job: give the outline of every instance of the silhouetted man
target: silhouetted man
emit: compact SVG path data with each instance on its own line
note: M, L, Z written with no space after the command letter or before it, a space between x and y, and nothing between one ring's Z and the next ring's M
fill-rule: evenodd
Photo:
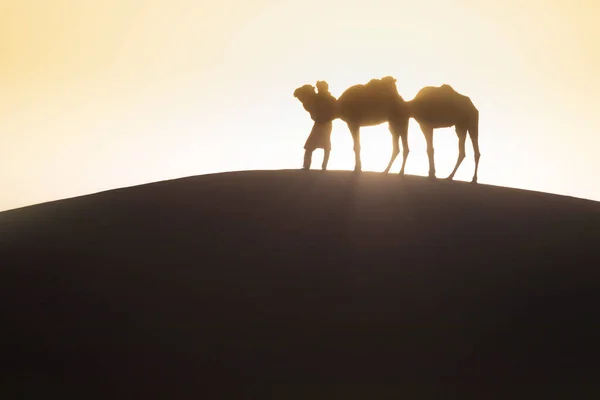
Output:
M322 170L326 170L331 150L331 142L332 122L335 117L336 109L336 99L329 91L328 83L324 81L317 81L316 86L318 91L315 97L315 108L311 113L311 117L315 122L304 147L305 151L303 169L310 169L313 151L319 148L324 149L324 154L322 166Z

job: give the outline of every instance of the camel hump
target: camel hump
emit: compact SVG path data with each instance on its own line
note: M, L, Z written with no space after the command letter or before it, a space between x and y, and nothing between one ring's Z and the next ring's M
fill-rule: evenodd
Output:
M369 81L365 86L369 88L376 88L380 89L382 88L391 89L396 91L397 90L396 85L396 79L391 76L386 76L382 78L374 78Z
M459 96L463 96L455 90L451 85L445 84L440 85L442 86L427 86L421 89L414 98L421 99L426 97L428 98L432 97L443 98L453 98Z
M368 95L368 96L372 96L381 100L388 100L395 99L400 97L396 85L396 79L390 76L387 76L380 79L372 79L364 86Z
M343 92L338 98L338 107L342 109L346 107L358 107L358 104L363 104L363 106L368 108L370 103L374 101L380 103L390 101L396 102L398 99L402 99L396 87L396 79L391 76L386 76L382 78L374 78L364 84L357 84L350 87Z

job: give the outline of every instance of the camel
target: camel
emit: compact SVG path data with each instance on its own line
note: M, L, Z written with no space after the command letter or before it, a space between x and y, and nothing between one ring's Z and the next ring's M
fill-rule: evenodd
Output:
M471 140L474 151L475 170L471 183L477 183L478 177L478 167L480 155L478 140L479 111L474 105L470 98L455 91L450 85L444 84L439 87L429 86L422 88L413 99L405 103L409 116L417 121L426 139L429 164L429 177L435 178L435 170L433 140L433 129L454 126L459 140L459 152L457 161L453 170L446 179L452 180L455 174L465 157L465 144L467 132Z
M397 91L395 78L388 76L381 79L373 79L365 85L355 85L347 89L338 99L337 108L338 117L346 122L353 137L355 157L355 171L361 172L360 143L360 127L378 125L388 121L393 143L392 155L384 173L388 173L399 152L399 139L402 139L403 153L403 161L399 175L403 175L409 151L408 140L408 122L411 117L418 122L427 142L427 151L429 162L429 178L435 178L434 150L433 145L433 130L437 128L455 126L459 141L459 154L454 170L446 179L452 180L465 156L465 140L468 132L474 148L475 170L472 182L477 183L478 166L480 155L478 143L478 125L479 113L470 98L457 92L449 85L443 85L439 87L428 86L421 89L413 100L405 101Z
M346 122L353 139L355 156L355 167L354 171L358 172L362 171L360 136L360 127L373 126L388 122L389 128L393 141L393 152L389 163L384 173L388 172L396 157L399 153L399 139L402 138L403 152L403 161L400 174L403 175L406 162L409 152L408 139L407 135L409 118L408 109L404 106L405 102L399 94L396 87L396 79L390 76L379 79L372 79L366 84L358 84L350 87L344 91L337 100L337 117Z

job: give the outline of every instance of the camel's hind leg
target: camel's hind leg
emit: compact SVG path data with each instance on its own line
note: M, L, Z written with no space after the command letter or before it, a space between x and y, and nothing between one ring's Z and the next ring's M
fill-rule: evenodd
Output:
M386 174L388 173L391 167L400 151L399 148L399 142L400 134L399 132L390 121L389 126L390 132L392 136L392 142L393 148L391 157L389 162L383 173Z
M472 183L477 183L478 179L478 168L480 157L480 153L478 141L479 116L478 109L474 109L470 121L468 131L473 146L474 154L475 167L474 174L472 179Z
M401 168L399 174L401 176L403 176L408 155L410 151L408 143L408 119L401 122L394 121L389 123L390 131L392 133L393 145L393 150L392 157L385 171L383 172L387 173L391 167L396 158L399 153L399 145L398 141L400 137L402 139L403 155L403 159Z
M462 127L456 126L456 133L459 139L458 148L459 152L457 161L453 170L451 174L447 177L448 181L453 179L458 169L465 157L465 144L467 129Z
M355 124L348 124L353 140L354 144L355 161L355 165L354 172L361 172L362 170L361 156L360 133L360 126Z
M472 179L472 183L477 183L478 179L478 168L480 156L480 152L478 142L478 131L479 130L475 129L469 131L469 135L471 139L473 147L474 153L475 168L474 175Z
M402 143L403 147L403 160L401 168L399 175L403 176L404 175L405 167L410 150L409 149L407 132L404 132L401 136Z
M433 135L433 128L424 124L420 124L420 127L425 137L427 145L427 152L429 164L429 177L434 179L436 174L435 167L434 158Z

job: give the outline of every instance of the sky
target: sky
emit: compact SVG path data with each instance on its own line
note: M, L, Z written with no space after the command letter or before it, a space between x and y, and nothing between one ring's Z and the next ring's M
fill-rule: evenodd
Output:
M388 75L396 77L399 94L410 101L421 87L445 84L470 97L480 112L480 183L555 193L600 201L600 156L600 73L600 4L595 0L423 0L415 1L391 0L311 0L303 1L271 0L0 0L0 211L117 188L194 175L237 170L301 168L304 144L313 122L293 94L295 87L325 79L336 97L350 86ZM386 124L361 129L363 171L383 171L391 155L391 137ZM354 164L351 136L345 123L335 120L329 170L353 170ZM452 127L434 131L437 177L447 177L455 164L458 142ZM414 119L409 126L410 153L405 173L426 176L428 169L425 141ZM467 141L467 156L454 179L470 181L473 173L473 149ZM320 168L322 151L313 155L313 168ZM398 173L402 160L399 156L390 173Z

